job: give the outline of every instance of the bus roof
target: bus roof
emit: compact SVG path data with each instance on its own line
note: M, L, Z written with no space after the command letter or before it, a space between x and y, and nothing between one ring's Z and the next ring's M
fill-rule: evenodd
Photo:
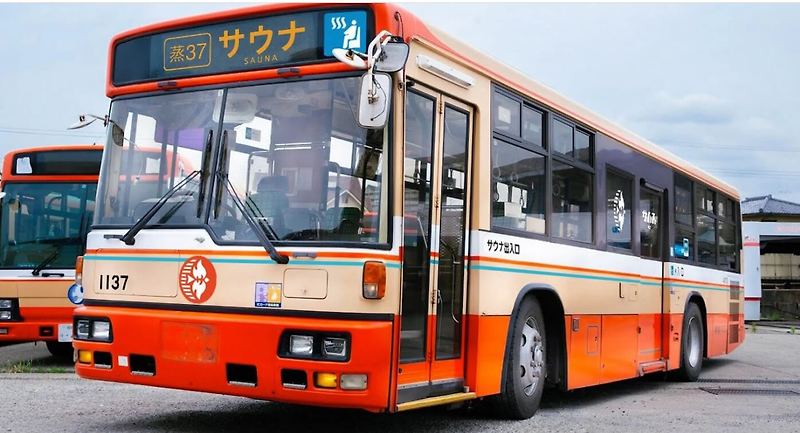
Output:
M48 152L71 151L94 151L103 152L103 146L99 144L71 144L69 145L51 145L14 149L7 152L3 158L2 167L2 171L3 175L2 182L25 179L34 179L37 181L57 181L63 179L68 179L82 181L96 181L98 177L99 173L91 174L15 174L13 165L16 157L20 155L41 153Z
M409 12L394 4L361 4L373 11L376 29L387 29L394 33L401 33L407 42L415 41L442 51L451 59L517 92L533 99L559 112L588 127L604 134L659 162L691 178L702 182L730 196L738 201L741 197L734 187L642 137L608 120L515 69L502 63L447 34L425 23ZM336 4L289 3L261 5L176 19L134 29L115 35L109 47L109 60L107 74L107 95L112 97L120 94L158 90L158 83L154 82L115 87L112 83L113 51L116 44L131 37L207 23L224 21L292 10L301 10L340 7ZM214 77L202 76L174 80L184 87L279 77L275 69L230 73ZM305 74L346 71L351 69L339 62L293 68ZM396 12L401 14L402 20L396 20Z

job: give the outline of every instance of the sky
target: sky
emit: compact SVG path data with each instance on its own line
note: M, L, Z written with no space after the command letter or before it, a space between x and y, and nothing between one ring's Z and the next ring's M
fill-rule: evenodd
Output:
M608 119L644 137L734 185L744 197L770 194L800 203L800 57L796 48L800 37L800 4L565 4L413 3L402 5L426 21L550 87ZM18 147L102 141L103 129L98 124L76 131L65 130L82 113L107 114L109 101L104 94L108 44L113 35L138 26L191 15L237 7L233 3L127 4L81 4L0 4L0 155Z

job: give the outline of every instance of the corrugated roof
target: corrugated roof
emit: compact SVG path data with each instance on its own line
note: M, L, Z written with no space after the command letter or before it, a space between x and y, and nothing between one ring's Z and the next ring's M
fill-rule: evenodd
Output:
M741 211L743 215L759 214L782 215L800 215L800 204L774 198L770 195L747 198L741 202Z

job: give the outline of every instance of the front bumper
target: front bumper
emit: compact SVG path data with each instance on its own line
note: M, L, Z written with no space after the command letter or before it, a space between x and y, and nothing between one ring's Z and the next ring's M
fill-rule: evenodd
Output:
M72 325L72 314L74 307L69 307L24 307L20 308L19 313L21 320L15 321L0 321L0 342L58 341L58 337L59 325Z
M82 378L138 384L240 396L288 403L347 408L360 408L375 411L386 410L389 404L392 328L394 322L304 317L285 317L262 315L163 310L123 307L86 306L75 309L75 317L108 318L112 323L113 342L102 342L75 340L73 344L78 351L91 351L95 354L93 364L76 363L76 373ZM285 330L317 332L346 332L350 334L351 348L349 360L344 362L282 358L278 356L280 337ZM319 388L314 385L314 373L367 374L367 389L358 391ZM246 384L231 379L231 365L256 369L254 383ZM308 382L305 389L284 385L284 370L304 373ZM147 364L145 373L132 362L143 357L153 360L152 375ZM105 362L97 365L98 351Z

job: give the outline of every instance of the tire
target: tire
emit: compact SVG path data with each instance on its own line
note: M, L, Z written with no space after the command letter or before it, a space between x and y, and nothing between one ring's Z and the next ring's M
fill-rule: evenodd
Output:
M684 314L681 343L680 367L676 374L677 378L682 381L693 382L698 380L702 368L705 330L704 329L701 311L696 303L689 303Z
M65 343L53 341L47 341L46 346L49 352L55 357L61 360L67 360L71 361L73 356L73 348L71 343Z
M544 318L538 301L531 296L523 300L513 324L510 343L506 354L502 380L503 385L501 394L494 397L491 403L495 413L502 418L522 420L532 417L539 408L546 380L546 336Z

